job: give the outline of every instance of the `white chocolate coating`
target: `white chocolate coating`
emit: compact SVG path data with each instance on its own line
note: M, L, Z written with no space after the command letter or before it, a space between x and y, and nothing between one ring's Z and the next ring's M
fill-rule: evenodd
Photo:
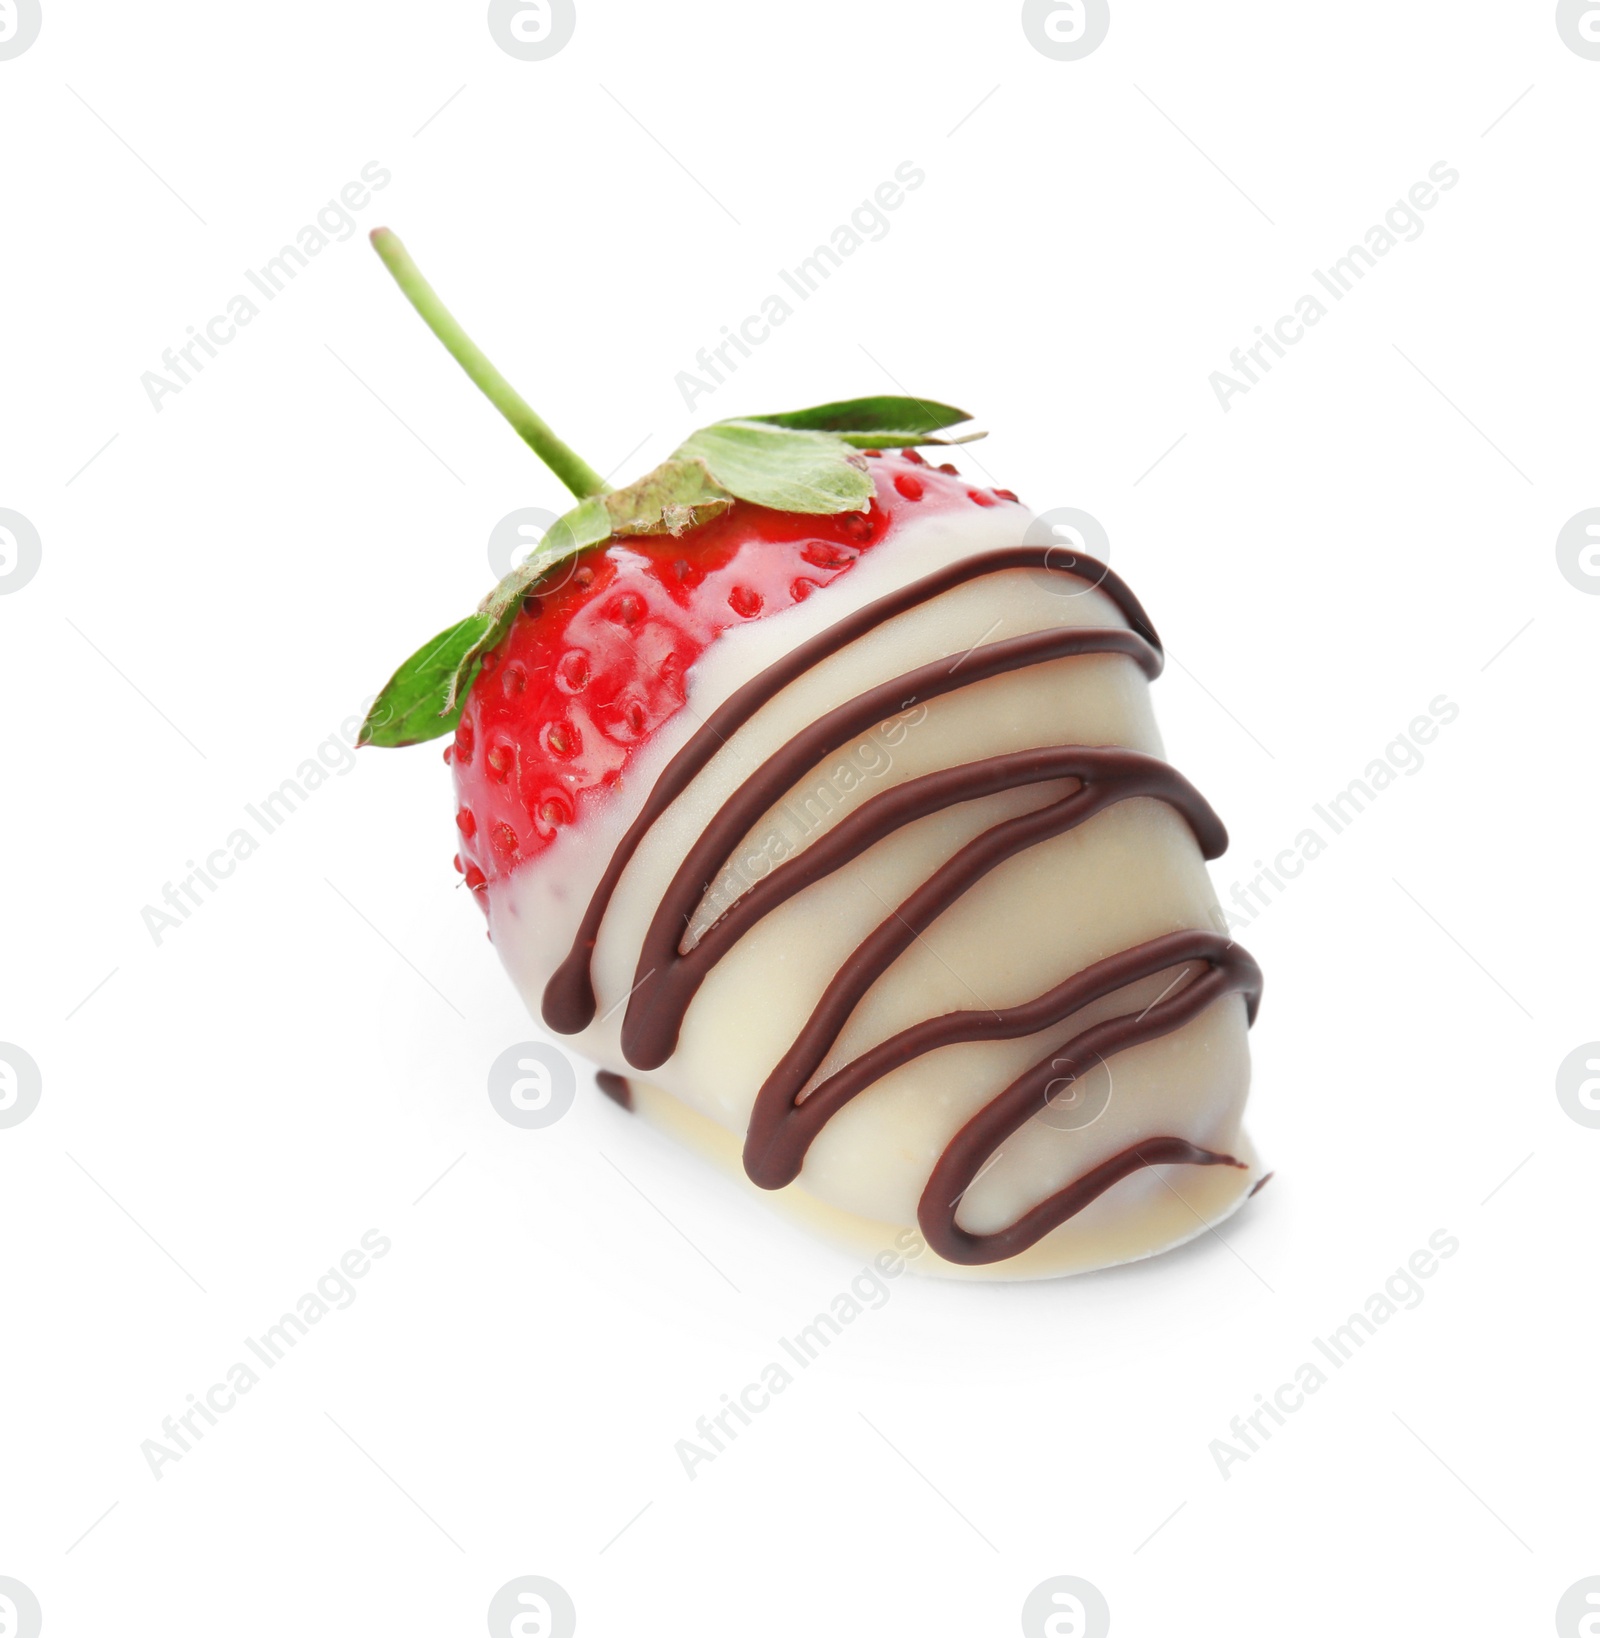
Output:
M595 1022L571 1041L578 1050L632 1082L639 1111L734 1166L756 1095L848 955L958 848L1005 817L1036 809L1073 788L1065 781L982 797L914 821L758 921L710 973L689 1007L676 1051L644 1081L626 1062L618 1039L643 937L676 869L713 816L759 764L824 712L919 666L1022 634L1064 627L1127 625L1114 602L1085 583L1042 571L1013 570L976 579L894 619L806 672L740 728L647 835L620 881L594 951ZM962 1196L957 1222L972 1233L995 1232L1102 1161L1146 1138L1167 1133L1245 1161L1245 1168L1162 1165L1134 1172L1019 1256L973 1270L928 1254L914 1266L988 1277L1036 1277L1127 1262L1183 1242L1230 1214L1260 1178L1240 1124L1249 1081L1245 1002L1227 994L1173 1033L1114 1054L1010 1137ZM943 1013L1019 1006L1097 961L1164 933L1224 926L1196 840L1180 814L1153 798L1131 798L1012 858L982 878L894 963L856 1009L820 1071L825 1076L897 1031ZM891 590L976 553L1018 544L1029 518L1011 506L919 516L874 548L821 596L723 635L690 672L688 706L659 730L608 805L488 891L493 942L535 1017L546 981L568 951L597 880L662 769L719 704L799 643ZM754 828L689 928L686 947L750 882L821 835L871 797L915 776L1012 751L1066 744L1116 745L1162 756L1146 678L1131 658L1105 654L1060 659L979 681L899 716L818 765ZM812 1201L821 1227L880 1245L911 1224L933 1165L956 1132L1004 1087L1086 1023L1148 1007L1174 985L1176 969L1143 980L1033 1037L941 1047L893 1071L841 1109L812 1144L799 1180L776 1197Z

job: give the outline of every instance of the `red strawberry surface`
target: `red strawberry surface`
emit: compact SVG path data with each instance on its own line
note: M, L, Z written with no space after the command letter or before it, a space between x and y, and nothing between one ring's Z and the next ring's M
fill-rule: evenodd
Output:
M874 496L868 510L825 515L782 512L740 501L722 514L680 535L627 536L573 558L529 595L503 637L485 654L445 756L455 774L459 850L456 864L484 908L487 885L543 851L619 783L649 737L685 704L689 670L719 634L789 608L830 584L905 522L928 511L1015 503L1010 492L975 488L948 465L932 468L913 450L881 455L871 450Z

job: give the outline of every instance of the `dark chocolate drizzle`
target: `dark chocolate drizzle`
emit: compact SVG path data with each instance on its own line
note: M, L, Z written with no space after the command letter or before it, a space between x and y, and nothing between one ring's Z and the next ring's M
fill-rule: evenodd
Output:
M1123 1014L1087 1028L1055 1048L990 1102L959 1131L934 1167L919 1203L919 1223L930 1246L952 1263L981 1264L1015 1256L1135 1171L1158 1164L1223 1165L1243 1169L1245 1163L1170 1135L1148 1139L1120 1152L1035 1206L1007 1228L985 1235L970 1234L955 1223L961 1196L1003 1143L1051 1099L1049 1088L1073 1073L1085 1073L1116 1052L1177 1030L1221 996L1243 994L1249 1021L1253 1022L1261 993L1261 972L1252 957L1216 933L1189 930L1148 941L1090 967L1050 995L1083 984L1083 994L1057 1000L1051 1009L1057 1019L1131 982L1193 959L1206 963L1203 971L1138 1014Z
M569 955L551 977L544 992L542 1010L546 1025L560 1033L578 1033L592 1021L597 1007L589 968L601 923L623 873L647 832L740 727L809 669L891 619L973 579L1013 569L1057 569L1062 548L1019 546L966 558L867 605L810 639L736 691L715 711L663 771L640 812L616 848L591 899ZM1102 574L1097 587L1112 599L1146 648L1126 643L1129 633L1103 627L1104 633L1123 639L1117 650L1137 654L1148 676L1158 676L1162 663L1161 640L1127 584L1107 568L1084 556L1081 564ZM890 703L884 715L915 707L915 698ZM963 665L962 685L979 679Z
M780 794L817 759L802 752L791 761L796 739L753 776L713 820L674 877L641 947L635 986L622 1027L623 1054L638 1069L654 1069L672 1055L687 1006L710 968L761 918L805 887L833 872L902 826L951 806L1028 784L1076 779L1079 787L1057 802L1002 822L963 847L890 915L839 971L807 1027L777 1071L798 1092L867 990L919 936L981 878L1016 853L1074 828L1110 804L1137 796L1154 796L1169 802L1186 817L1208 859L1226 850L1226 831L1199 793L1167 763L1126 749L1067 746L1009 754L915 778L868 801L808 848L749 889L686 954L678 952L681 933L730 850L770 804L771 786ZM784 1066L805 1060L805 1068L793 1077L784 1076Z
M601 924L623 873L649 830L738 729L803 673L892 618L983 575L1017 569L1048 570L1091 581L1112 600L1129 624L1051 629L976 647L951 666L949 656L884 683L824 714L765 761L723 804L674 875L645 936L621 1033L624 1056L637 1069L655 1069L673 1054L688 1007L710 970L761 918L906 825L960 803L1031 785L1070 784L1066 793L988 829L959 850L883 921L838 969L810 1018L757 1095L744 1148L745 1170L758 1186L780 1189L799 1176L809 1146L834 1114L887 1073L935 1049L958 1042L1015 1039L1045 1031L1131 984L1177 968L1173 983L1144 1011L1106 1019L1071 1036L994 1098L957 1133L934 1167L919 1205L918 1222L931 1247L952 1263L981 1264L1016 1256L1136 1170L1166 1164L1243 1166L1241 1161L1173 1136L1150 1137L1097 1165L1001 1231L978 1236L955 1223L961 1197L1004 1142L1050 1101L1049 1088L1120 1051L1179 1029L1222 996L1240 994L1253 1021L1261 990L1260 970L1246 953L1215 932L1170 932L1096 963L1031 1002L995 1012L958 1012L926 1020L888 1039L807 1089L860 1001L918 937L990 871L1020 852L1074 828L1115 803L1141 797L1164 801L1186 820L1206 858L1219 857L1228 843L1222 823L1191 784L1165 762L1122 747L1061 746L1011 753L913 778L870 799L742 894L687 951L681 947L696 910L751 827L808 771L861 733L895 715L986 678L1063 658L1107 653L1132 658L1152 680L1162 670L1161 640L1122 579L1088 557L1062 562L1060 548L1022 546L967 558L863 607L794 650L728 697L669 763L607 864L568 955L547 984L542 1011L551 1029L574 1034L592 1022L596 1008L590 965Z
M634 1100L631 1085L626 1078L611 1071L599 1070L596 1077L599 1090L625 1110L633 1110Z

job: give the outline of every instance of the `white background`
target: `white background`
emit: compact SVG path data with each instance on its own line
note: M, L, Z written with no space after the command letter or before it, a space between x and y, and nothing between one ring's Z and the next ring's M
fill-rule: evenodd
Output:
M1596 599L1561 577L1556 534L1599 497L1594 310L1600 67L1565 46L1548 4L1117 4L1106 44L1079 62L1035 51L1013 5L582 1L572 44L542 63L499 50L479 6L46 3L38 43L0 66L0 502L38 528L43 566L1 603L0 1032L42 1068L38 1110L0 1135L0 1571L34 1590L50 1633L480 1633L493 1592L526 1573L560 1582L585 1633L1010 1634L1038 1582L1076 1574L1104 1592L1116 1634L1543 1633L1568 1586L1599 1571L1593 1250L1600 1140L1557 1103L1557 1065L1600 1032L1592 936ZM1267 971L1250 1127L1277 1180L1216 1237L1133 1269L1021 1288L905 1279L692 1481L673 1450L858 1271L591 1091L549 1131L514 1130L488 1104L486 1066L531 1028L451 867L451 790L437 751L361 753L159 946L140 915L355 713L400 657L488 590L487 535L516 506L560 507L561 492L422 330L363 241L389 222L504 370L598 468L638 474L704 420L904 387L970 407L995 434L961 460L1034 504L1093 512L1174 657L1156 695L1170 751L1231 825L1218 890L1249 880L1441 694L1460 716L1241 936ZM723 389L689 413L673 381L906 159L928 182ZM158 1481L140 1448L372 1228L394 1247L298 1348ZM372 160L394 179L335 243L158 414L140 381ZM1223 412L1208 381L1441 160L1461 182L1265 380ZM1439 1228L1461 1249L1325 1388L1224 1479L1211 1449Z

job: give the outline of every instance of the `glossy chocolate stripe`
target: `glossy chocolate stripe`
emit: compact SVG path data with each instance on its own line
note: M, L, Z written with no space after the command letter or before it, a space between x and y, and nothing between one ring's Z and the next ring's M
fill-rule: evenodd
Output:
M1040 1033L1147 975L1196 961L1236 966L1252 1021L1261 991L1260 970L1247 954L1215 934L1197 929L1166 934L1089 966L1031 1002L993 1011L967 1010L925 1020L885 1039L808 1090L773 1075L760 1091L750 1120L744 1152L746 1173L763 1188L782 1188L798 1176L808 1149L827 1122L852 1099L887 1074L938 1048L977 1041L1013 1040ZM1073 1044L1072 1039L1056 1047L1048 1062L1058 1066ZM1147 1019L1167 1016L1152 1005Z
M734 851L756 823L804 774L865 729L921 703L995 676L1062 658L1093 654L1125 654L1153 679L1162 667L1159 638L1123 582L1091 559L1062 560L1059 547L1018 547L968 558L858 610L779 660L730 696L669 763L609 861L565 960L546 986L543 1015L553 1029L575 1033L594 1019L591 958L603 919L625 869L653 825L746 721L811 668L896 616L983 575L1015 569L1048 569L1095 582L1115 603L1132 628L1091 626L1033 632L920 667L833 708L780 748L724 802L675 873L646 933L622 1030L623 1056L636 1068L654 1068L672 1056L685 1015L706 975L752 926L794 895L911 823L961 802L1032 784L1077 781L1069 794L991 827L956 852L869 935L836 972L802 1031L756 1097L745 1148L745 1170L761 1187L782 1187L799 1175L809 1146L833 1115L890 1071L941 1046L967 1040L1014 1039L1050 1028L1128 984L1200 961L1206 969L1143 1010L1088 1026L1011 1084L962 1127L937 1161L919 1203L919 1222L934 1251L953 1263L984 1264L1016 1256L1139 1169L1166 1164L1242 1166L1242 1162L1177 1136L1152 1136L1103 1161L998 1232L977 1235L957 1226L958 1203L993 1154L1044 1106L1064 1064L1084 1066L1181 1028L1216 1000L1242 992L1251 1020L1260 994L1260 972L1247 954L1216 934L1193 929L1167 934L1099 962L1029 1003L997 1013L955 1013L923 1021L873 1048L805 1093L858 1004L918 936L1000 863L1122 800L1140 796L1165 801L1186 819L1208 859L1227 846L1221 822L1190 784L1164 762L1120 747L1052 747L1010 754L908 780L861 805L817 841L739 897L687 953L681 947L685 929Z
M1144 795L1165 801L1183 815L1208 860L1226 851L1227 833L1215 813L1188 781L1162 760L1118 747L1053 746L1010 753L921 775L870 799L809 846L752 885L704 933L689 951L679 954L680 933L704 897L697 879L724 867L732 853L714 859L714 840L702 843L674 877L646 936L637 970L644 975L635 993L640 1025L632 1042L624 1025L623 1050L637 1067L653 1068L674 1051L687 1007L709 971L751 927L805 888L828 876L907 824L947 808L1025 785L1072 779L1095 789L1096 795L1063 830L1114 802Z
M632 1089L627 1079L610 1071L599 1070L596 1077L598 1087L607 1096L626 1110L632 1110L634 1105Z
M956 1219L962 1196L1002 1144L1047 1104L1049 1086L1061 1080L1064 1063L1088 1068L1120 1051L1179 1029L1219 998L1243 993L1252 1019L1261 993L1261 974L1254 960L1237 946L1215 934L1176 935L1210 943L1207 972L1137 1015L1126 1014L1094 1025L1032 1067L975 1115L955 1136L934 1167L919 1203L918 1220L928 1244L943 1258L958 1264L984 1264L1015 1256L1085 1208L1120 1180L1145 1167L1174 1163L1243 1168L1245 1163L1171 1135L1145 1139L1098 1165L1028 1211L1005 1229L981 1235L959 1228ZM1171 939L1158 939L1123 952L1099 966L1113 969L1121 985L1154 975L1173 965Z
M1245 1163L1174 1136L1161 1136L1140 1141L1095 1167L1029 1212L1008 1228L989 1235L973 1235L955 1225L953 1208L942 1210L936 1197L926 1190L919 1208L919 1221L928 1244L949 1262L970 1266L988 1264L1017 1255L1087 1207L1117 1183L1140 1170L1162 1164L1221 1165L1245 1170Z
M1167 799L1185 809L1204 846L1210 841L1217 853L1227 844L1220 821L1188 783L1163 761L1109 748L1104 754L1107 777L1093 784L1079 771L1096 765L1094 748L1058 747L1060 771L1035 775L1040 779L1084 778L1084 786L1062 800L996 825L959 851L893 913L848 960L819 1003L817 1011L778 1071L818 1039L817 1062L865 991L915 938L979 879L1018 851L1075 827L1110 802L1141 794ZM750 827L817 760L798 735L747 781L710 824L673 878L642 944L636 979L620 1034L624 1055L638 1069L657 1068L674 1050L685 1011L708 965L678 954L681 932L715 876ZM819 861L810 860L818 848L827 848L832 832L773 875L808 865L814 878L837 866L828 864L829 854L848 847L852 821L868 829L857 853L880 837L869 834L887 813L908 824L957 801L987 793L970 788L964 797L959 783L961 776L990 766L987 762L908 782L874 799L836 828L848 832L845 844L835 842ZM994 760L1024 766L1030 758L1037 766L1049 757L1049 751L1034 751ZM1022 783L1017 766L1001 771L1008 784Z
M669 763L614 852L592 896L569 953L547 983L541 1009L546 1024L557 1033L576 1033L592 1022L596 1008L591 973L593 951L604 916L624 872L648 831L743 724L808 670L890 620L960 586L988 575L1021 569L1042 570L1088 581L1116 605L1141 645L1125 647L1153 678L1161 669L1161 644L1157 633L1134 594L1116 574L1089 556L1064 559L1061 546L1023 546L975 554L911 583L859 609L807 641L738 689L715 711ZM916 703L892 704L884 716Z

